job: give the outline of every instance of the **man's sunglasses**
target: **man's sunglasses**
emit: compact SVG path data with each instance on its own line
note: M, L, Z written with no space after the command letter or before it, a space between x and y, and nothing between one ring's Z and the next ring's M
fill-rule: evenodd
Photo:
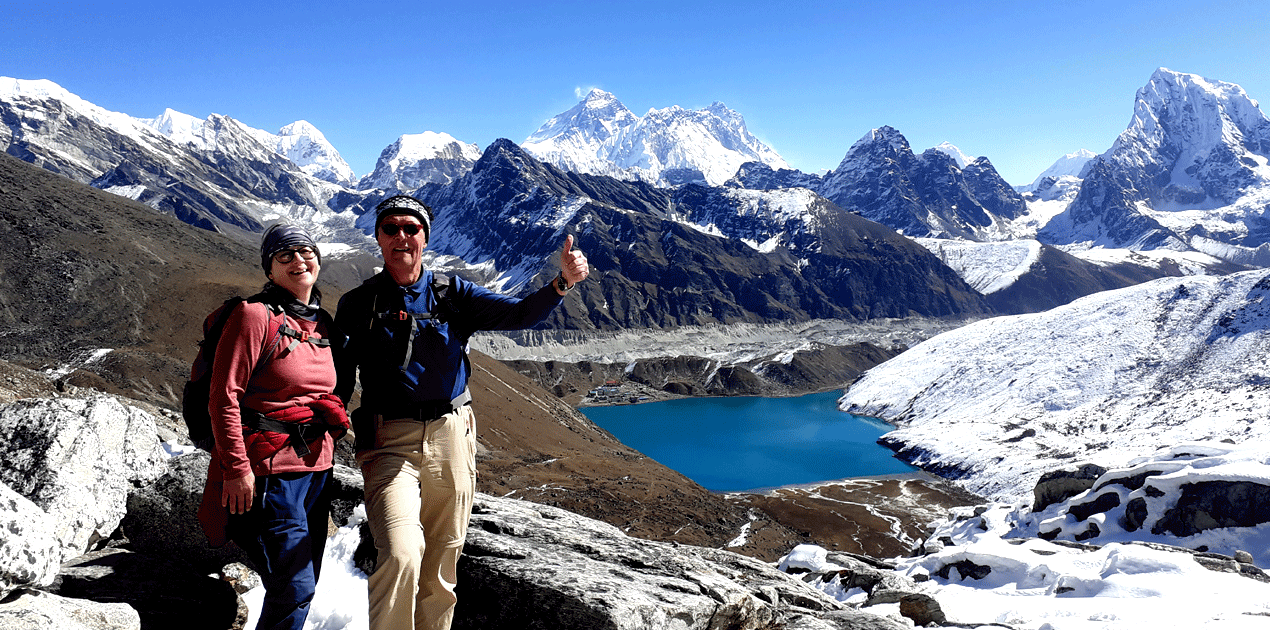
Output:
M386 235L391 236L396 236L399 231L404 233L409 236L414 236L421 231L422 226L414 223L408 223L400 225L390 223L386 223L380 226L381 231Z
M276 262L284 264L291 263L295 258L297 254L304 260L313 260L316 256L316 251L310 247L301 247L294 249L287 249L279 251L273 254L273 258Z

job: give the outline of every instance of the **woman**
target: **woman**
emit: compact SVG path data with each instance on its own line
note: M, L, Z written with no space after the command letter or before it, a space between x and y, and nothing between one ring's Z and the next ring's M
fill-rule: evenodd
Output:
M261 263L269 281L261 292L238 305L229 316L213 361L209 407L215 442L208 483L223 482L219 504L228 510L228 536L250 556L261 576L266 592L256 629L302 629L315 591L326 539L329 504L327 487L333 462L333 442L348 426L342 407L332 395L336 382L330 341L337 336L330 318L320 307L320 293L315 286L322 262L315 241L300 227L278 224L265 231L261 246Z

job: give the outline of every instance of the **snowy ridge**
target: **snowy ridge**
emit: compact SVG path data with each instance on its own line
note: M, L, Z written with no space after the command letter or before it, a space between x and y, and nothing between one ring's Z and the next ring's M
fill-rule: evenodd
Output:
M151 119L135 119L140 123L151 128L176 142L204 152L218 150L217 132L219 119L231 120L263 146L292 162L310 176L342 186L351 186L354 180L353 171L318 129L306 121L297 121L285 126L276 134L250 127L230 118L213 114L204 120L168 108L158 117Z
M1154 269L1175 268L1185 275L1210 275L1210 269L1219 265L1224 258L1204 251L1175 251L1166 249L1144 250L1138 251L1126 249L1094 247L1070 246L1061 249L1072 255L1088 262L1105 266L1122 264ZM1215 253L1231 254L1230 249L1223 250L1213 247Z
M1030 270L1040 257L1041 244L1034 240L1005 241L985 243L927 238L912 239L934 253L976 290L985 295L1007 288Z
M1263 359L1270 350L1270 271L1261 270L1220 277L1171 278L1089 296L1044 313L984 320L934 337L870 371L848 389L839 404L843 410L893 421L898 428L885 437L909 450L919 464L952 470L969 490L992 498L1015 499L1026 496L1042 473L1082 458L1107 467L1120 466L1155 449L1189 441L1231 439L1240 444L1265 438L1270 429L1262 420L1270 410L1270 368Z
M125 136L149 149L162 153L166 139L142 122L125 114L109 111L85 100L49 80L25 80L6 77L0 77L0 100L11 101L23 99L54 100L97 123Z

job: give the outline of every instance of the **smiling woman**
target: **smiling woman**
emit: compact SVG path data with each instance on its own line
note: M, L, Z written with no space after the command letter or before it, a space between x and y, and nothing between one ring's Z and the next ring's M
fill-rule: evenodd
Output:
M893 428L882 421L841 412L835 404L840 394L837 390L791 398L732 397L724 398L689 398L635 405L580 408L581 413L625 443L716 493L809 483L855 477L912 472L918 470L893 457L890 450L877 444L875 440Z

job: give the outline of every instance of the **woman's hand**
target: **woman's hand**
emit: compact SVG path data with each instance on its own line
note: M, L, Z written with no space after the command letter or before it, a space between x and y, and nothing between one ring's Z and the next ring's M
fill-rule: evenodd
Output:
M228 507L231 514L242 514L251 509L254 496L254 485L255 477L253 473L249 471L245 476L238 478L224 481L222 495L222 506Z

